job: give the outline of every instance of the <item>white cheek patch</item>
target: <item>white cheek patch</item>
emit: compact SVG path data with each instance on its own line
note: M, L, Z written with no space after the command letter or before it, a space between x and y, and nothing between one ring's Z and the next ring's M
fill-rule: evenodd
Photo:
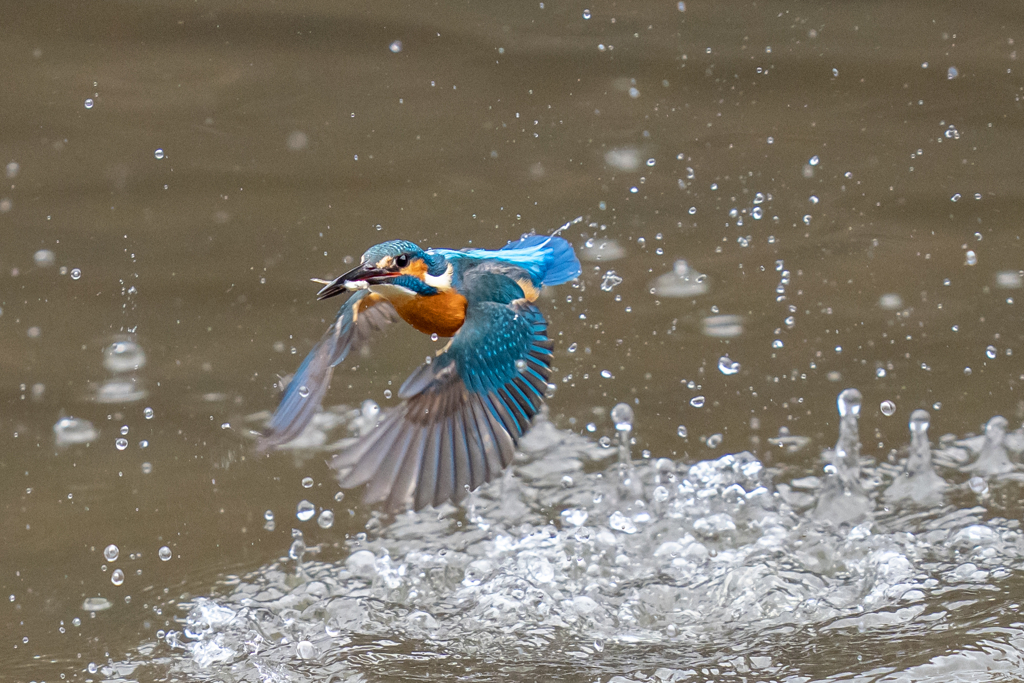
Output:
M440 276L433 276L428 273L424 274L423 279L426 284L438 290L445 291L451 289L451 285L453 272L453 267L449 263L444 273Z

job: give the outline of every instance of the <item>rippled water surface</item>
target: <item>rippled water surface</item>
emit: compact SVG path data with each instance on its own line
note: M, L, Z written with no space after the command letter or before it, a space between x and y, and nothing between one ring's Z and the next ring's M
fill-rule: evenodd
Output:
M23 681L563 680L570 681L1018 681L1024 668L1021 391L1021 96L1017 4L683 3L342 4L315 2L105 2L7 7L0 37L7 77L0 101L0 611L0 679ZM441 344L399 328L340 367L324 411L300 441L265 458L252 447L287 378L336 312L308 279L340 274L373 242L404 237L425 246L497 247L527 231L550 231L579 217L566 231L585 263L580 281L548 291L541 303L555 336L556 391L507 476L456 506L388 518L337 490L325 461L337 441L369 428L417 362Z

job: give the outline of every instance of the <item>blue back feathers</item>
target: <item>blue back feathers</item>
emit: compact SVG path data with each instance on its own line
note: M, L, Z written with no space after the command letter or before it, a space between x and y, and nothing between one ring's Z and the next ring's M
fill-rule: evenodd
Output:
M535 285L559 285L573 279L581 273L580 263L571 244L560 236L528 235L516 241L509 242L506 246L497 251L478 249L466 249L456 252L445 252L445 256L451 260L463 257L479 259L494 259L515 265L527 271Z

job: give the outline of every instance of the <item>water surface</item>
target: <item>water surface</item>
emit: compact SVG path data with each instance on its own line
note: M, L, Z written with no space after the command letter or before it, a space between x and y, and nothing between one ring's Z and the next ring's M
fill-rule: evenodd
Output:
M1019 667L1019 483L1007 474L962 471L983 453L983 442L953 448L1002 414L1013 466L1021 404L1020 96L1016 5L719 3L330 4L176 2L9 6L0 39L8 79L0 97L0 348L0 670L13 680L232 679L336 675L345 680L466 676L468 680L769 678L946 680L957 666L994 681ZM497 247L526 231L550 231L580 216L565 234L582 250L585 271L577 284L553 289L541 303L556 337L557 389L543 430L508 480L481 493L473 508L393 521L362 507L354 491L338 502L322 449L301 449L256 457L249 434L337 308L317 301L310 278L337 275L372 242L402 237L430 247ZM395 406L387 394L438 344L402 328L337 373L328 404ZM838 442L837 394L850 386L860 389L861 518L830 518L825 452ZM909 509L884 497L908 457L910 415L927 408L937 474L953 488ZM669 473L701 490L766 491L756 510L657 507L655 491ZM242 597L267 587L328 611L307 613L267 595L265 642L251 639ZM754 479L708 483L695 473L746 450L760 469ZM620 472L612 407L631 405L633 475ZM513 624L487 616L488 603L521 588L530 597ZM183 645L227 639L223 661L167 642L172 631ZM597 593L557 560L560 553L596 568ZM674 571L684 530L709 553ZM454 554L426 595L409 574L431 576L442 548ZM725 514L737 530L707 537L692 525ZM276 637L264 670L239 664ZM478 556L495 563L474 586L465 571ZM332 437L346 434L347 412L321 424ZM613 542L579 545L577 526ZM326 599L356 601L352 612L330 613ZM391 588L386 569L405 565L407 577ZM317 652L308 665L295 648L304 638ZM574 525L565 510L586 510L589 522ZM301 531L302 565L287 557ZM302 500L315 508L310 520L296 517ZM616 511L638 530L614 529ZM233 617L203 622L203 609Z

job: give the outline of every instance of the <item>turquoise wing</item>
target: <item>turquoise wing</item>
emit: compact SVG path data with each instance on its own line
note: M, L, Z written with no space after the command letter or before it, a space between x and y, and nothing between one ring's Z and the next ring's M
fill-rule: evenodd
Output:
M399 318L393 306L381 297L363 289L351 296L340 309L333 323L303 361L290 383L264 434L258 439L257 450L265 451L290 441L299 435L313 418L329 386L334 366L342 362L352 349L361 347L371 336Z
M496 478L512 462L516 444L541 407L551 372L553 342L547 337L547 324L538 308L520 298L514 302L478 301L469 303L465 322L446 351L414 372L399 391L404 404L386 414L381 423L362 440L332 460L343 489L367 484L363 502L370 504L383 501L388 512L435 506L450 500L457 502L482 484Z

